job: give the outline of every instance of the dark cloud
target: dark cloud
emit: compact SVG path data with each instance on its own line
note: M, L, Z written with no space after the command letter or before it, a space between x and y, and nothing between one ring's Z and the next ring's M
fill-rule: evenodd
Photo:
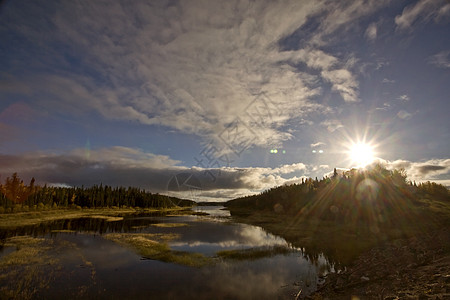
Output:
M377 163L382 163L390 169L404 169L406 172L409 180L420 182L427 181L438 181L446 186L450 185L450 180L447 179L450 172L450 159L432 159L427 161L421 162L413 162L405 160L388 161L382 160L378 160Z
M261 191L282 184L298 182L299 178L293 176L286 178L281 176L297 172L305 172L306 166L300 163L281 166L277 168L205 168L177 166L178 162L165 156L142 152L141 150L124 147L112 147L95 150L77 149L65 154L54 154L30 153L23 155L0 155L0 175L5 178L15 172L27 182L34 176L39 184L74 186L89 186L102 184L112 186L139 187L150 191L184 197L193 198L193 193L204 200L220 198L229 199L233 197Z
M434 172L447 169L447 167L446 166L428 165L425 165L417 167L417 169L421 174L425 175L431 172Z

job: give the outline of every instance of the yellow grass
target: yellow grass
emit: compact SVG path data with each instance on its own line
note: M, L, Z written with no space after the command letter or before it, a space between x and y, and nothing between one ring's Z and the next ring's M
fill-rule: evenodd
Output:
M21 226L36 225L43 222L65 219L73 219L86 217L97 218L103 218L109 221L117 221L122 220L124 216L136 214L154 213L157 212L175 214L179 215L182 214L186 214L190 211L183 208L146 209L134 208L92 208L88 209L56 209L45 211L22 212L12 213L6 213L0 214L0 229L7 229Z
M112 233L104 236L106 238L135 251L144 258L166 262L179 264L192 267L200 267L211 263L212 259L205 256L199 253L195 253L172 250L166 242L177 237L175 234L147 234L125 233Z

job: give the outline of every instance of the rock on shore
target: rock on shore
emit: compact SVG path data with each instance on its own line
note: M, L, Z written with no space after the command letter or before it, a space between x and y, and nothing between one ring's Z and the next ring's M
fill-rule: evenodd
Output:
M361 255L349 268L338 274L330 274L316 293L307 298L314 299L418 299L450 299L450 230L445 228L429 234L401 240L396 240L385 245L373 249Z

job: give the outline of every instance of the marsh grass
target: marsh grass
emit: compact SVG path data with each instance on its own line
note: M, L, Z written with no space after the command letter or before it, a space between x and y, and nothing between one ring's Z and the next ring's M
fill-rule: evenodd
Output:
M0 229L8 229L22 226L35 225L45 222L65 219L90 218L101 218L112 222L122 220L124 216L141 215L157 213L175 215L173 216L186 215L192 213L188 208L175 208L148 209L134 208L100 208L96 209L92 208L80 209L56 209L41 211L6 213L0 214Z
M105 238L113 241L123 246L130 248L146 259L156 260L169 263L173 263L193 267L201 267L212 263L213 259L205 256L199 253L195 253L172 250L167 243L169 241L179 237L175 234L147 234L125 233L112 233L104 236Z
M51 242L46 241L42 238L35 238L27 236L18 236L7 239L4 245L6 247L13 247L17 250L13 252L4 257L1 261L0 266L19 265L38 263L42 262L42 258L40 256L44 250L48 250L51 246Z
M18 236L5 239L3 246L15 249L10 253L3 255L0 260L0 299L44 299L47 290L55 288L55 284L57 285L72 279L72 274L83 274L76 281L72 282L69 288L64 291L69 298L73 298L86 297L88 291L96 286L96 271L92 262L88 261L76 244L68 241L62 240L57 241L52 239L38 238L27 236ZM65 251L70 250L72 254L70 258L71 263L70 272L62 265L58 254L67 252Z
M40 238L35 238L27 236L18 236L6 239L4 247L14 247L16 250L2 257L0 261L0 299L31 299L40 290L48 287L50 283L50 276L52 267L58 262L49 256L46 252L53 247L53 241Z
M272 247L264 247L244 249L225 250L219 251L215 254L220 258L224 259L239 260L255 260L268 257L272 257L278 255L284 255L288 254L293 251L287 247L279 246L274 246Z
M139 226L131 226L132 229L137 230L148 228L150 225L143 225Z
M88 216L91 218L102 219L103 219L108 222L122 221L125 218L121 217L111 216L97 215Z

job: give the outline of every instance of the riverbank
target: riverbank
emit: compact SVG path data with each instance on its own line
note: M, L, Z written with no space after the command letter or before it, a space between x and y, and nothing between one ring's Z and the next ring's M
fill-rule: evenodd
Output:
M355 299L380 299L450 299L450 232L448 228L444 228L426 234L422 234L408 239L398 239L379 247L375 247L359 256L355 262L343 272L328 275L325 280L325 284L320 287L317 292L308 298L313 299Z
M270 233L281 236L294 246L304 248L304 255L313 261L322 252L335 266L336 273L322 274L322 285L315 294L302 296L311 299L422 299L445 299L450 297L450 244L449 219L444 213L448 210L442 210L438 216L434 214L415 215L410 222L401 222L397 228L381 227L376 230L371 230L370 226L365 227L294 216L267 211L252 211L240 209L232 209L232 216L238 222L261 226Z
M312 258L316 257L322 253L326 254L327 258L339 268L341 266L347 266L353 262L359 255L375 247L396 239L409 238L441 228L445 224L450 224L441 219L433 218L430 216L423 216L415 222L400 222L401 226L394 227L378 225L375 229L371 225L359 224L358 225L341 223L310 217L295 216L268 211L252 211L232 208L231 212L233 219L238 222L262 227L267 231L275 235L281 236L294 246L304 249L305 256Z
M190 207L175 207L173 208L148 208L144 209L138 208L100 208L66 209L54 209L37 211L9 213L0 214L0 229L6 229L23 226L35 225L44 222L54 221L64 219L74 219L87 217L112 218L124 217L124 216L140 214L154 214L158 213L165 214L192 214L193 212Z

